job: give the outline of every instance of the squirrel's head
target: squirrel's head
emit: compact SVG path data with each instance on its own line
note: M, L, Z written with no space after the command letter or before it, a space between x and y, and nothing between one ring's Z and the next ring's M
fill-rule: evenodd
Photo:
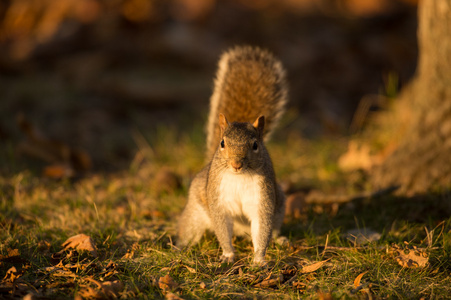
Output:
M222 113L219 116L219 123L221 130L221 137L218 154L222 159L228 169L234 173L246 173L246 171L255 170L262 167L266 151L266 150L263 144L263 132L265 124L265 117L263 116L258 117L253 124L246 122L235 122L229 123L226 117Z

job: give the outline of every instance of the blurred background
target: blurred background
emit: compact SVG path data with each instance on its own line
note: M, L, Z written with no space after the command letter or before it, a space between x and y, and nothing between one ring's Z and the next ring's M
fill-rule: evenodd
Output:
M287 70L290 89L290 107L283 127L306 138L348 135L359 131L363 123L354 117L359 107L367 106L366 110L385 109L381 99L391 100L414 74L418 52L416 39L417 19L417 0L8 0L0 2L0 107L1 173L13 172L18 155L38 158L49 163L56 161L71 161L71 168L48 168L45 173L51 177L60 177L79 170L115 170L129 166L135 155L139 137L163 128L177 132L199 131L199 144L203 143L202 131L206 118L217 60L223 51L234 45L249 44L267 48L280 58Z

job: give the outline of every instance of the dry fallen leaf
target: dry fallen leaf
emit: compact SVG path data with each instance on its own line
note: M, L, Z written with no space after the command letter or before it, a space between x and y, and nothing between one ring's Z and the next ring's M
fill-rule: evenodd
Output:
M103 278L106 278L114 275L120 273L116 270L117 268L117 264L110 260L106 267L102 270L103 276Z
M84 234L78 234L80 235L73 236L66 240L62 245L64 247L63 251L72 248L78 250L86 250L90 252L92 256L97 257L97 253L95 245L92 239L88 236Z
M132 259L134 255L134 251L132 250L127 250L127 251L122 257L122 259Z
M173 293L170 292L166 293L165 298L165 299L172 300L184 300L184 299L177 295Z
M315 271L322 267L329 259L326 260L314 263L310 265L306 266L303 267L300 272L303 273L310 273Z
M124 290L124 285L120 280L112 281L100 282L88 277L87 280L97 285L97 289L90 287L86 287L82 289L78 292L77 296L86 299L107 299L118 298L120 293Z
M11 282L11 283L15 281L19 276L20 278L20 274L14 266L7 270L5 277L4 276L3 281L7 282Z
M356 288L360 286L360 282L362 278L368 271L366 271L362 273L357 276L354 281L354 287Z
M177 288L178 286L178 284L174 281L170 275L165 275L167 276L161 277L159 279L158 284L160 288L161 290L162 288L164 295L169 290L173 290Z
M7 249L8 254L4 255L0 255L0 262L8 262L12 263L17 262L21 262L26 261L21 257L18 249L9 249L11 248Z
M43 176L55 179L73 177L75 173L71 166L70 166L66 164L54 164L45 167L42 173Z
M122 258L123 259L132 259L134 257L135 253L135 251L139 249L139 243L135 242L131 247L132 248L127 249L127 251Z
M428 259L429 258L426 252L420 249L415 248L413 249L400 249L399 247L395 247L391 250L397 255L395 258L398 263L403 267L410 268L423 268L429 265Z
M264 288L265 288L277 285L283 282L283 275L281 274L277 275L272 278L266 279L254 285L255 287Z
M46 276L59 277L71 277L76 278L76 274L69 270L65 267L60 264L56 265L58 266L46 267L42 268L37 271L42 272L46 274Z

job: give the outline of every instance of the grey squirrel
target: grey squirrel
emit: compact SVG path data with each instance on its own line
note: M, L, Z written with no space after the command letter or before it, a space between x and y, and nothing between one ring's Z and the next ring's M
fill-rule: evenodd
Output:
M211 161L194 177L189 190L188 200L179 221L177 246L182 248L191 243L197 243L207 229L215 232L223 252L221 260L228 263L233 262L235 257L232 241L233 234L250 236L254 247L254 264L264 264L266 251L272 235L278 236L283 220L285 209L285 196L276 181L271 159L264 145L284 112L287 100L287 86L283 66L272 54L259 48L245 46L233 48L222 55L218 65L214 88L210 101L210 110L207 128L207 157Z

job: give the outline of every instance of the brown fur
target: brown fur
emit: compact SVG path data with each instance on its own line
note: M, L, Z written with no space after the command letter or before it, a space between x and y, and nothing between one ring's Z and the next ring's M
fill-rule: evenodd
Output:
M220 112L230 118L230 122L251 122L261 115L266 116L266 125L263 134L266 140L269 138L285 109L288 95L284 69L281 63L269 52L261 49L248 47L235 47L223 54L219 62L215 82L214 91L210 101L210 113L207 128L207 159L211 158L216 150L220 139L220 129L218 125L218 116Z

